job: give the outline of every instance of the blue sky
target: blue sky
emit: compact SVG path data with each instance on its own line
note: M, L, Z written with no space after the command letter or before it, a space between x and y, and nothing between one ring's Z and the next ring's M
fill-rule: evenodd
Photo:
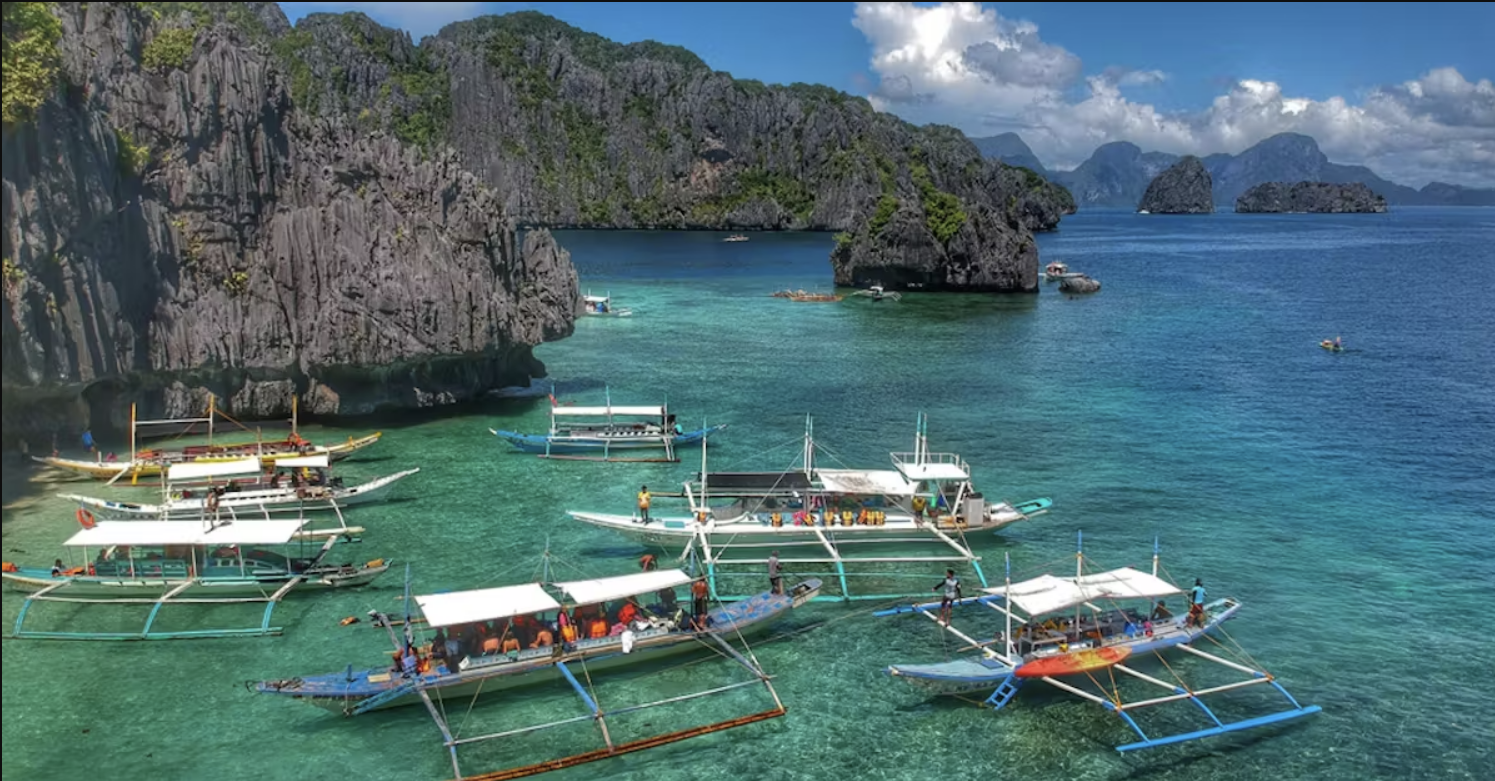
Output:
M916 122L940 121L977 136L1015 129L1050 166L1071 167L1104 141L1131 140L1148 149L1178 152L1235 152L1275 131L1294 130L1314 135L1333 160L1368 164L1385 174L1416 185L1430 179L1495 184L1495 88L1482 89L1495 74L1495 3L1271 3L1247 4L1119 3L559 3L280 3L292 20L312 11L359 10L420 37L451 21L489 13L536 9L623 43L649 38L690 48L716 69L769 82L814 81L872 97L876 105Z

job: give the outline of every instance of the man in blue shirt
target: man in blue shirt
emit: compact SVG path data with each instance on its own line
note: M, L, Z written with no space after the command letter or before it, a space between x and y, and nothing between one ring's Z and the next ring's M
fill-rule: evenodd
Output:
M91 453L95 451L95 442L90 430L85 430L82 435L82 443L87 451Z
M1196 578L1195 584L1190 590L1190 602L1189 613L1186 624L1202 627L1206 621L1204 606L1206 595L1206 590L1200 579Z

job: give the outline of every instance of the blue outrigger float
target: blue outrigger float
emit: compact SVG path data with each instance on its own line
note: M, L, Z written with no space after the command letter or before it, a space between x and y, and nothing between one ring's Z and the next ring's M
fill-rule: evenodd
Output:
M1231 640L1232 650L1212 636L1224 634L1223 623L1235 617L1242 604L1230 596L1207 603L1202 610L1174 617L1160 598L1185 592L1158 575L1158 548L1155 541L1151 574L1127 567L1085 575L1083 549L1077 551L1076 575L1066 578L1048 574L1013 584L1008 561L1004 586L982 589L984 595L953 600L951 609L981 605L999 613L1005 623L991 640L982 641L940 619L941 601L911 605L875 612L877 616L917 613L927 617L980 653L976 656L928 664L894 664L885 672L934 695L957 695L992 692L982 703L996 710L1007 705L1026 681L1035 679L1099 705L1116 714L1141 740L1117 746L1119 753L1164 746L1268 725L1320 712L1319 705L1303 706ZM1270 685L1292 705L1289 709L1228 723L1205 703L1203 697L1262 684ZM1203 711L1211 726L1182 733L1149 736L1131 714L1139 708L1187 700ZM1162 661L1163 651L1176 650L1248 677L1217 685L1193 686L1178 673L1184 665ZM1134 701L1123 700L1117 674L1165 689L1168 694ZM1239 662L1194 647L1201 639L1238 654ZM1150 656L1162 662L1158 670L1144 672L1132 666ZM1147 614L1118 604L1120 600L1148 601ZM1109 601L1109 609L1096 604Z
M491 433L523 452L546 458L585 460L650 462L678 462L677 449L702 443L710 436L726 428L726 423L688 431L681 426L666 405L654 406L613 406L609 392L605 405L598 407L561 405L551 394L550 425L548 434L528 434L490 429ZM639 457L635 454L662 451L662 457Z
M404 705L424 703L440 731L457 778L517 778L599 760L780 716L786 712L768 677L746 646L741 652L730 642L767 629L778 617L813 599L820 587L819 580L805 580L779 594L768 592L709 611L705 629L693 625L693 618L679 608L675 590L697 580L680 569L658 570L609 578L549 583L550 566L547 552L543 580L519 585L411 596L407 565L405 621L397 623L379 611L369 611L376 625L387 628L394 650L392 666L358 671L351 664L342 672L247 684L256 692L299 700L348 717ZM595 673L686 652L710 649L748 670L750 679L642 704L602 709L593 688ZM589 712L540 725L457 739L445 716L449 701L462 697L468 713L480 695L562 680L574 689ZM649 708L754 686L764 685L775 703L772 709L723 721L623 743L614 742L606 719ZM456 750L463 745L520 735L584 721L597 723L605 748L479 776L463 776ZM412 626L420 622L436 634L417 643ZM411 620L411 604L418 605L424 619Z

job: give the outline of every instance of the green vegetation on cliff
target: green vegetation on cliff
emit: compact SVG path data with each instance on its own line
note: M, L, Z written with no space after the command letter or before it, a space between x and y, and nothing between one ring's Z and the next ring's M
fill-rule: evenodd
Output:
M61 23L52 12L51 3L33 2L5 2L3 6L3 28L0 33L3 38L3 68L0 72L0 117L6 125L24 121L51 95L56 85L60 61L57 45L62 33Z

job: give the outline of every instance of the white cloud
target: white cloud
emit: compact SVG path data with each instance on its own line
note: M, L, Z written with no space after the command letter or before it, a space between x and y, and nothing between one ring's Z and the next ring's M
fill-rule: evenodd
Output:
M441 28L450 23L472 18L483 13L486 3L480 2L309 2L298 4L308 13L319 12L338 13L354 11L361 12L383 24L410 32L415 39L438 32Z
M1061 47L1041 40L1033 23L1007 20L978 3L944 3L936 7L858 2L853 22L872 45L871 66L882 82L870 97L876 107L915 121L951 124L975 136L1016 130L1047 165L1067 169L1085 160L1099 143L1128 140L1147 150L1181 153L1239 152L1273 134L1290 131L1313 135L1332 162L1366 165L1392 181L1418 186L1434 180L1477 186L1495 186L1495 87L1488 78L1471 81L1453 68L1436 68L1413 80L1375 90L1356 104L1338 96L1322 101L1287 96L1278 83L1244 79L1197 112L1169 113L1126 97L1124 89L1163 83L1163 72L1112 67L1083 79L1088 94L1075 101L1066 91L1082 74L1080 58Z

